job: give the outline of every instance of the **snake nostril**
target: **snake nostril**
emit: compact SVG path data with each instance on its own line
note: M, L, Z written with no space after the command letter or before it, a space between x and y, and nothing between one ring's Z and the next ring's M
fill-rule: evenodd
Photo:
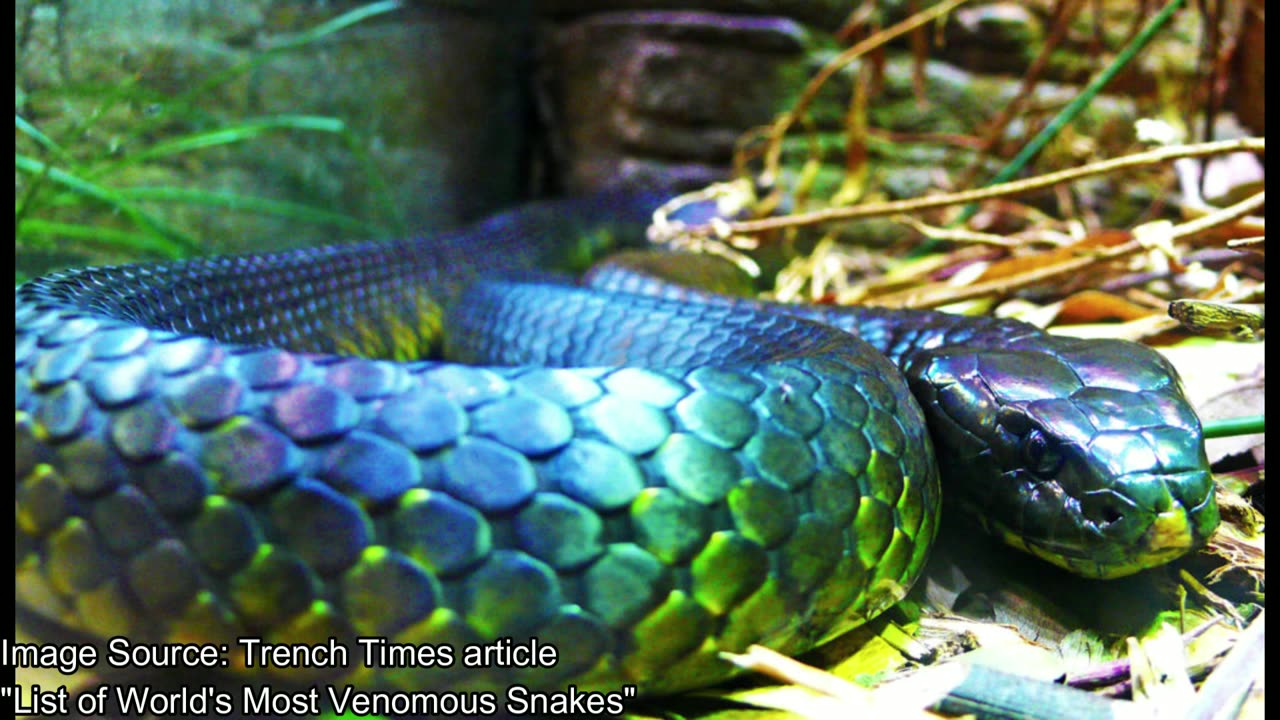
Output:
M1087 521L1099 528L1103 528L1123 520L1125 516L1125 507L1117 498L1107 495L1099 496L1095 495L1086 497L1081 500L1081 513Z

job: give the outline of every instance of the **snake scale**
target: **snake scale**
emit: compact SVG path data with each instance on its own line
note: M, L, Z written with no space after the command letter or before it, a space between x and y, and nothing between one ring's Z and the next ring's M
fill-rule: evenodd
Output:
M355 667L280 671L290 681L347 680L376 688L635 685L646 694L713 684L733 671L717 654L759 643L793 654L873 616L901 598L919 574L938 527L940 468L950 502L980 514L986 528L1026 551L1085 575L1110 578L1164 562L1201 544L1219 522L1198 422L1169 363L1139 344L1056 338L1022 323L920 312L768 305L740 298L680 299L575 287L549 281L478 280L555 267L573 270L645 226L652 199L610 196L522 206L459 231L422 239L62 272L16 288L16 596L19 607L80 635L154 642L223 642L250 635L275 643L353 642L357 638L452 646L534 637L559 649L555 666L529 669Z

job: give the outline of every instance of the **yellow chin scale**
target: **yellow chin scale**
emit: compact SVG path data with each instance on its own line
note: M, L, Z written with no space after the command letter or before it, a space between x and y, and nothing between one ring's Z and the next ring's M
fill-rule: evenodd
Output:
M1117 562L1104 563L1085 558L1060 556L1027 540L1003 526L997 528L997 534L1006 544L1079 575L1100 579L1115 579L1167 563L1185 554L1197 545L1186 510L1179 507L1159 514L1144 537L1145 543L1140 546L1135 546L1131 555Z
M1147 550L1153 556L1165 557L1164 562L1191 549L1195 542L1185 509L1179 508L1158 514L1148 534Z

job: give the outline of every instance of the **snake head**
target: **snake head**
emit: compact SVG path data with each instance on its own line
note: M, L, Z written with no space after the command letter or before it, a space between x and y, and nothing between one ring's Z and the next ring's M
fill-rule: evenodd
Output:
M1012 545L1083 576L1104 578L1119 577L1170 561L1203 544L1218 525L1219 516L1198 417L1183 394L1177 373L1164 357L1143 345L1115 340L1086 340L1042 335L979 350L951 346L924 351L911 358L905 372L928 417L948 497L978 516L986 529Z

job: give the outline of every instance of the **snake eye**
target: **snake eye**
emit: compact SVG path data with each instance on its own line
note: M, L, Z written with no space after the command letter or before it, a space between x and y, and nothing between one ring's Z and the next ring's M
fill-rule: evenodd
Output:
M1032 473L1041 477L1051 477L1055 475L1062 465L1064 458L1056 444L1039 429L1032 429L1027 435L1023 443L1023 451L1027 469Z

